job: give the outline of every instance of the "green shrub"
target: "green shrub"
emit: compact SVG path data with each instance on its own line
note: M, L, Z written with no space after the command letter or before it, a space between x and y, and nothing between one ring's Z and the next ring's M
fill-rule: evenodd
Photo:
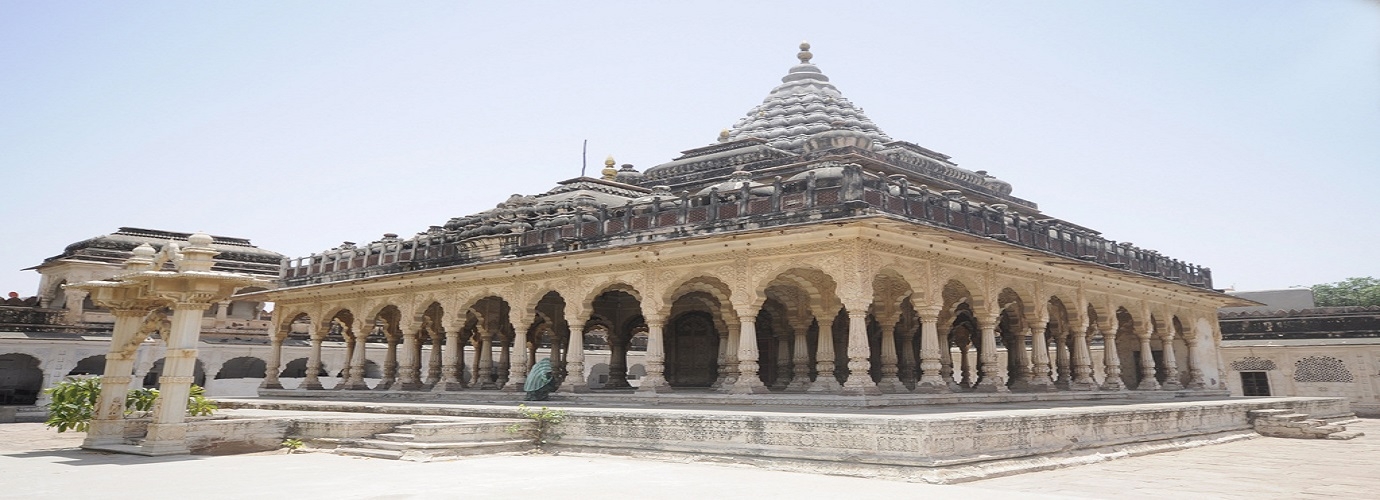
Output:
M100 377L70 377L44 391L52 398L47 407L49 415L45 425L57 428L58 432L73 430L86 433L100 397L101 386ZM128 391L125 403L125 414L142 416L151 412L159 394L157 389L142 388ZM218 408L215 402L204 397L204 388L192 384L188 401L188 416L202 416L211 415Z
M555 431L555 426L563 421L565 414L563 410L551 409L544 406L539 409L531 409L524 404L520 404L517 409L520 416L535 421L535 426L527 432L538 449L550 441L559 438L560 434ZM522 431L522 424L512 424L505 429L510 433L518 433Z

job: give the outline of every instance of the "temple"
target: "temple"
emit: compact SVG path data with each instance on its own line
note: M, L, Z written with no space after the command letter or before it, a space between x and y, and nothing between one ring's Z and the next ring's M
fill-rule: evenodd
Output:
M322 343L344 342L349 362L334 389L458 394L489 390L520 391L530 366L549 356L562 383L556 397L576 398L592 389L654 398L713 393L749 401L799 394L791 398L866 396L877 402L900 394L1190 392L1226 396L1218 308L1255 304L1214 290L1209 269L1101 236L1099 232L1040 212L1036 203L1013 196L1013 186L983 171L962 169L946 155L888 136L828 80L803 43L798 60L765 99L710 143L643 171L608 160L601 176L568 179L537 195L513 195L490 210L456 218L405 239L391 233L372 243L347 244L305 257L283 260L278 288L239 295L236 300L275 302L272 346L263 393L284 396L322 393ZM284 389L282 344L298 334L311 342L302 382ZM607 351L607 374L593 383L585 357L588 350ZM377 377L367 377L366 362L381 353L385 361Z

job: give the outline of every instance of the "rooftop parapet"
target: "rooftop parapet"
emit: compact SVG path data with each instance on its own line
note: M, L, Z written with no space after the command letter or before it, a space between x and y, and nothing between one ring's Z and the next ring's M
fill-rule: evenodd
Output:
M616 207L605 204L562 204L504 213L504 217L487 220L484 229L449 230L435 227L408 240L390 237L368 244L344 246L303 258L283 260L281 281L284 286L296 286L587 249L607 248L813 222L881 215L901 221L950 230L1048 254L1205 289L1212 289L1211 270L1130 245L1103 238L1098 233L1060 220L1027 215L1004 204L973 201L957 190L937 190L925 185L911 183L906 177L865 172L858 164L820 161L788 179L781 176L742 182L737 189L710 188L704 193L681 192L666 198L651 196Z

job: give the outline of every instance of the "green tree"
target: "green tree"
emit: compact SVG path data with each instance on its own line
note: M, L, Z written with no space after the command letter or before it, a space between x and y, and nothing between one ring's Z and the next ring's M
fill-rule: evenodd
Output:
M1316 305L1324 307L1349 306L1373 306L1380 305L1380 280L1372 277L1353 277L1334 283L1317 284L1311 287L1314 295Z

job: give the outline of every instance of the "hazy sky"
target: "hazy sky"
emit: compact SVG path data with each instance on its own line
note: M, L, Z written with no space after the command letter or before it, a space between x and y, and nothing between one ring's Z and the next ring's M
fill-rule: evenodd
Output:
M6 2L0 8L0 288L34 294L39 275L25 269L61 252L67 244L129 226L247 237L261 247L295 257L392 232L405 236L493 206L513 193L538 194L579 173L581 140L589 139L591 173L609 156L645 169L707 144L765 97L793 63L800 40L811 41L816 65L888 135L949 154L963 168L987 170L1014 185L1014 195L1039 203L1043 212L1214 270L1217 287L1265 290L1380 273L1380 3L1375 1L701 2Z

